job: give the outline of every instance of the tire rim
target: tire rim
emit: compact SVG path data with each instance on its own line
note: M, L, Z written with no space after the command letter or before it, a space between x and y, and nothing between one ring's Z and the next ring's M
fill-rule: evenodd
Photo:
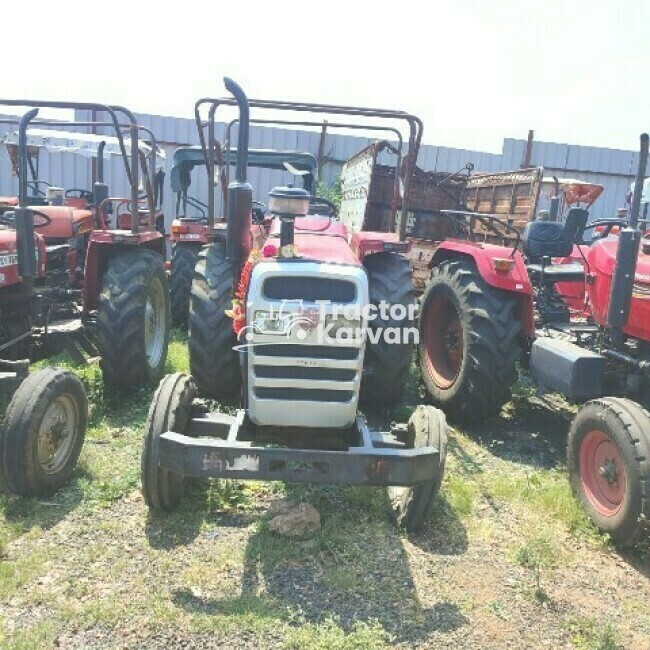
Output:
M426 311L423 323L424 357L427 372L437 386L442 389L449 389L456 381L461 371L464 355L463 331L458 310L449 296L441 293L433 297Z
M164 290L160 281L158 278L154 278L149 288L145 309L145 346L148 364L150 368L156 368L160 363L163 353L165 334L165 309Z
M39 428L37 442L37 448L38 460L43 471L47 474L56 474L64 467L68 460L73 447L79 420L79 414L76 402L70 394L63 394L55 399L47 408Z
M580 447L579 460L582 489L591 503L601 515L610 517L615 515L621 508L626 497L626 473L624 461L618 449L610 437L603 430L591 430L585 436Z

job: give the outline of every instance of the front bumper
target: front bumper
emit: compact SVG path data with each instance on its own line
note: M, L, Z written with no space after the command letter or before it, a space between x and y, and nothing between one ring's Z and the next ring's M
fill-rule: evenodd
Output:
M223 478L255 480L383 486L388 485L409 487L429 482L437 478L437 469L439 465L439 450L433 447L408 448L392 434L370 432L362 416L356 418L358 438L355 444L343 450L336 450L257 446L251 442L238 440L238 434L244 419L244 412L240 411L236 416L219 415L195 419L190 426L192 436L171 432L162 433L159 442L159 466L186 477Z

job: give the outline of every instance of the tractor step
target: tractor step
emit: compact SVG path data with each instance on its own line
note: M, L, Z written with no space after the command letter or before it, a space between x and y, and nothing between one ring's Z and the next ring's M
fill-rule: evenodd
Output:
M253 441L240 441L240 434L245 425L245 411L238 411L236 415L212 414L192 419L188 430L189 436L170 431L161 435L159 441L159 466L182 476L318 483L411 486L423 484L435 479L440 451L433 447L406 448L401 430L391 433L371 432L362 416L356 418L356 442L345 449L269 447L256 445ZM304 432L303 438L309 437L310 432Z
M563 333L580 335L585 334L595 334L600 331L597 325L588 323L554 322L550 322L548 325L551 330L557 330ZM538 336L544 336L544 330L538 330Z

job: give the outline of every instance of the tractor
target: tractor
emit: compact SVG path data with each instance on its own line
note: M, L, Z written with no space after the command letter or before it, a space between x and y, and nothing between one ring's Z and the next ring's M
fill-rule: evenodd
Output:
M148 166L144 147L139 147L138 134L141 129L129 109L88 103L17 100L0 100L4 105L36 107L28 113L27 126L34 120L40 108L93 110L108 113L115 137L41 131L25 131L25 141L22 152L15 154L19 181L32 184L32 197L25 194L23 208L29 208L28 219L41 221L46 247L46 272L44 278L37 280L35 287L47 296L42 326L49 335L60 336L67 343L74 337L84 352L99 354L104 381L107 385L121 390L159 379L164 371L170 328L170 312L167 276L164 267L164 236L156 227L155 193L151 180L154 171L156 146L153 138L151 173ZM38 195L43 182L38 179L33 160L34 150L27 146L31 136L33 146L39 145L61 151L77 147L97 157L98 179L91 190L69 190L67 197L62 189L47 187L45 197ZM121 155L131 192L128 198L110 196L102 175L103 158L112 155ZM2 217L5 223L11 223L15 213L6 209ZM145 197L139 195L140 169L144 181ZM66 348L78 359L82 351L75 352L75 345ZM127 127L119 123L118 114L126 117ZM130 141L125 142L123 131L126 127ZM93 340L96 348L88 344ZM91 126L104 125L93 122Z
M208 204L188 194L192 179L192 172L195 167L206 166L202 148L198 146L178 148L174 154L170 180L172 192L176 192L175 218L171 225L170 239L172 246L169 281L170 287L172 321L175 325L187 326L190 290L195 266L198 260L200 250L208 241L207 231L208 227ZM288 172L301 178L303 188L309 192L313 192L316 166L316 158L309 152L250 149L248 155L248 167ZM226 167L223 163L224 154L220 151L221 166L220 182L223 192L223 205L227 203L226 189L227 191ZM265 204L253 200L253 222L258 223L264 219ZM236 161L236 151L228 150L228 165ZM225 229L225 220L220 220L219 224Z
M206 166L214 170L214 114L218 105L237 105L239 114L236 179L228 185L227 228L214 228L214 210L208 210L207 244L202 248L191 287L189 341L192 376L177 373L164 378L155 394L148 417L142 457L142 490L149 508L160 511L172 510L182 500L185 477L205 477L390 486L391 500L399 525L416 530L428 516L441 483L446 455L446 422L442 412L430 406L419 406L406 424L392 424L390 432L372 432L357 408L363 394L383 404L396 401L406 379L396 371L411 358L413 342L409 340L414 294L408 263L400 253L404 248L391 233L350 233L334 216L310 210L310 195L303 188L277 187L270 193L268 210L260 224L253 224L252 186L246 181L250 107L282 108L285 103L248 99L236 82L226 78L224 83L234 99L201 100L211 104ZM209 412L197 395L221 400L239 394L241 404L235 415ZM253 249L254 231L265 233L260 249ZM327 110L338 112L357 110L329 106ZM394 336L382 336L390 328Z
M95 132L98 128L113 127L109 122L67 122L44 120L33 120L27 132L27 165L29 174L27 203L50 217L51 222L41 227L38 232L45 238L47 250L47 270L50 281L55 281L54 271L58 271L58 281L71 287L80 288L83 283L85 255L90 233L95 228L94 193L87 188L59 188L40 178L40 153L46 151L50 154L72 154L87 160L93 158L97 183L104 183L104 162L122 156L118 138L94 133L77 132L78 128L92 128ZM151 169L148 173L148 178L154 178L154 205L158 205L162 196L160 184L165 173L156 167L165 154L157 145L155 136L151 130L139 125L138 129L146 133L151 141L151 146L143 142L139 142L139 148L150 162ZM9 158L13 175L17 177L20 166L18 151L18 133L10 130L0 140L5 145ZM17 197L0 197L0 214L10 210L17 204ZM2 118L0 124L15 124L19 120ZM161 213L156 213L156 222L158 229L163 218ZM75 132L59 130L63 128L75 128Z
M0 434L0 476L4 489L23 496L51 494L65 483L76 464L83 442L87 416L87 401L81 381L71 372L50 368L28 375L29 361L47 357L65 348L77 362L91 362L98 350L105 382L121 389L158 378L164 370L170 320L167 280L163 264L163 234L154 229L152 192L144 154L137 144L138 126L127 109L90 104L2 100L7 105L61 108L92 108L110 113L117 137L115 142L103 137L101 147L118 147L125 161L132 192L128 199L110 197L106 185L100 180L94 184L92 196L68 197L68 201L83 200L88 205L60 205L65 199L61 190L50 191L45 198L28 194L30 133L29 126L39 111L35 107L21 118L15 150L19 188L17 201L0 215L0 336L0 391L9 399ZM148 210L143 214L139 205L138 168L141 164L147 188ZM129 121L131 165L116 114L125 113ZM88 233L82 232L90 215L94 228ZM79 252L83 258L84 272L78 273ZM109 205L117 206L112 216L109 212ZM33 176L32 188L38 187Z
M420 355L422 375L436 403L454 418L477 421L497 412L508 397L518 361L529 367L535 380L575 402L584 402L570 428L567 445L568 474L574 493L592 520L620 546L632 546L642 535L650 510L650 394L650 242L644 233L647 225L639 217L641 190L634 193L629 217L588 222L588 212L582 208L569 208L564 221L557 220L557 196L549 219L538 219L526 224L522 239L513 228L514 248L457 238L441 242L430 262L431 277L423 297L420 315ZM469 231L468 221L478 219L497 232L508 226L493 216L451 211L446 216ZM581 309L573 310L561 292L561 286L582 284ZM642 135L636 186L642 188L648 154L648 135ZM585 245L584 231L589 227L596 235Z
M0 222L0 393L5 411L0 428L0 489L25 496L49 496L67 481L76 465L84 440L88 411L85 389L79 378L73 372L48 366L29 375L31 345L43 335L42 329L33 325L42 315L43 297L34 285L46 278L46 244L38 230L50 223L48 218L33 215L25 205L27 201L26 175L21 179L19 196L11 219L3 217ZM24 149L26 137L26 120L21 126L21 140Z

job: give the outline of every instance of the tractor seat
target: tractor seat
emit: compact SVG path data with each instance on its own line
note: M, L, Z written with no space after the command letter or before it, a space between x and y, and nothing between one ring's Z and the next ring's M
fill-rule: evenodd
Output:
M579 262L555 264L551 262L551 258L565 258L570 256L574 247L582 238L588 219L588 211L581 208L571 208L568 213L564 223L538 220L528 223L525 229L523 237L523 251L528 261L527 268L531 280L537 284L541 282L551 284L559 282L584 282L585 278L584 266Z
M530 264L540 264L544 257L557 258L567 257L572 253L574 245L581 241L588 219L588 210L580 208L570 208L564 223L549 221L536 220L527 224L523 236L523 252Z
M530 277L533 282L539 282L543 276L545 282L555 283L558 282L585 282L585 273L584 266L579 262L555 264L531 264L526 266Z

